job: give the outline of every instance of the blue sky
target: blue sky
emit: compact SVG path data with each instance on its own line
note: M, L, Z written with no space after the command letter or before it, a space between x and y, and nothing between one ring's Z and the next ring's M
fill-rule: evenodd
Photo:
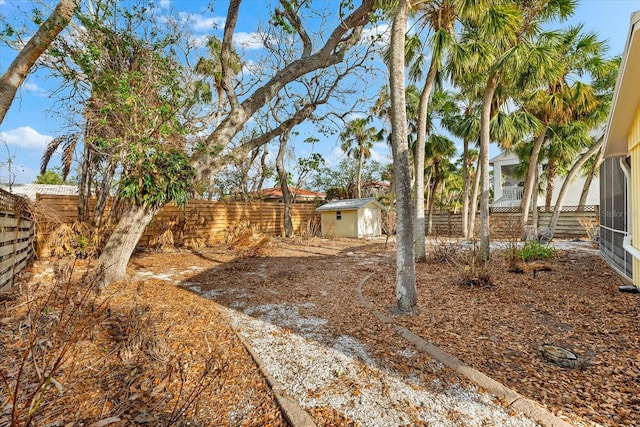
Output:
M51 91L56 85L52 79L46 79L45 73L39 72L29 76L16 98L0 128L0 182L5 182L9 175L5 163L10 156L16 183L32 182L38 173L41 157L48 142L55 136L64 133L64 124L55 112L60 108L54 104ZM562 26L584 23L585 29L594 31L609 41L611 55L622 53L628 31L630 15L633 11L640 10L640 0L583 0L579 3L575 16ZM222 29L226 7L219 1L213 12L207 10L208 1L186 0L163 0L156 3L162 9L172 8L190 16L190 29L197 35L204 35L215 25ZM249 50L259 48L253 35L260 23L265 23L268 17L261 13L266 5L277 1L257 0L246 0L242 7L235 40ZM31 10L31 2L24 0L0 0L0 13L9 20ZM321 142L315 145L315 150L319 152L333 165L337 164L343 155L337 147L337 137L321 138ZM0 72L4 72L15 56L15 52L0 46ZM390 161L390 154L385 144L379 144L374 149L372 157L385 163ZM300 144L294 153L298 157L307 155L310 149L307 144ZM54 1L46 2L55 5Z

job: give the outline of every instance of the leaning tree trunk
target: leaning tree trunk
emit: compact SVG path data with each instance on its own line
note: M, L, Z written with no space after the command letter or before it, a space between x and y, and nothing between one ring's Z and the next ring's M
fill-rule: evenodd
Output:
M601 148L603 139L601 138L598 142L580 157L576 163L572 166L565 179L558 195L552 217L550 221L549 226L551 237L554 234L563 204L571 182L577 174L580 169L588 159L596 153Z
M439 182L438 178L434 178L430 185L430 195L428 205L428 217L427 226L428 234L431 235L433 234L433 213L435 202L435 194L437 186Z
M490 254L490 218L489 193L490 189L489 184L489 157L490 133L491 106L493 100L493 96L497 87L497 79L495 74L491 74L488 78L484 93L482 105L481 116L480 148L479 157L481 168L481 181L480 226L480 244L479 251L481 261L488 261Z
M578 206L579 206L579 210L583 210L586 202L591 185L592 181L596 174L599 166L602 160L603 155L603 151L601 147L598 153L594 162L585 180L579 201Z
M552 159L550 159L547 165L547 180L545 194L545 211L550 211L553 197L553 192L555 187L554 182L556 175L557 167L557 163Z
M469 239L475 240L475 226L477 210L477 204L482 166L480 163L479 157L477 161L476 174L474 178L473 190L472 195L470 201L469 228Z
M283 216L285 232L285 237L292 237L294 233L291 215L291 199L287 181L288 177L284 164L284 154L286 150L286 144L289 136L285 134L280 137L280 144L278 153L276 159L276 168L280 182L283 197L284 211Z
M4 74L0 79L0 123L2 123L7 112L12 103L19 86L23 83L30 70L42 53L46 50L61 31L68 25L79 2L79 0L60 0L58 4L52 13L25 45Z
M100 288L106 287L113 283L123 280L127 278L126 269L129 260L136 246L146 227L151 221L160 208L152 208L144 205L140 206L131 203L122 214L121 218L106 244L98 260L95 271L97 276L98 284Z
M426 141L428 104L430 96L437 73L437 69L432 56L432 60L420 99L419 104L416 152L414 157L415 173L415 201L414 205L415 223L414 222L415 253L416 261L423 262L426 260L425 227L425 217L424 212L425 200L424 191L425 187L424 172L425 151ZM431 232L431 228L429 224L429 233Z
M394 180L396 184L397 200L397 222L396 240L397 244L396 267L396 290L397 308L402 313L412 313L417 303L416 280L413 233L409 152L407 137L406 104L404 74L405 70L404 57L404 46L408 8L408 0L399 0L392 24L389 67L390 77L392 148L394 167Z
M534 240L538 238L539 216L538 200L539 176L536 167L534 177L534 187L533 185L534 191L532 197L531 203L532 215L532 229L531 236Z
M526 179L521 202L522 216L522 229L527 225L530 205L535 189L533 188L538 186L535 183L537 175L537 168L540 152L545 141L548 125L546 125L536 139L530 156ZM537 191L535 196L537 201Z

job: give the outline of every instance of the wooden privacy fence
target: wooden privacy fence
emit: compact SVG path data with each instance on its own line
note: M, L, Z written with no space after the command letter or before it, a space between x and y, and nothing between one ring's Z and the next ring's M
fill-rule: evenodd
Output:
M12 285L15 277L28 263L34 253L34 223L26 200L0 189L0 292Z
M262 233L269 235L284 235L283 215L284 205L276 203L263 203L223 202L199 200L190 200L182 209L173 203L165 206L155 217L146 229L137 245L144 247L150 247L158 245L163 235L170 230L174 242L179 245L198 247L218 241L222 238L227 230L236 226L245 220L251 225L259 228ZM65 196L37 194L37 210L49 212L50 221L67 224L73 223L77 217L77 196ZM304 233L314 221L319 221L319 216L315 211L315 205L307 204L292 204L292 222L296 234ZM49 256L49 248L44 244L53 228L53 224L39 224L38 239L38 253L43 256Z
M563 207L553 236L559 238L589 238L585 225L599 223L599 206L585 206L582 210L574 206ZM506 209L492 210L490 216L491 233L492 237L502 238L516 235L520 232L520 220L522 216L518 209ZM460 213L444 212L434 213L432 220L433 234L440 236L462 236L462 217ZM550 222L553 212L539 209L538 227L546 227ZM479 219L476 217L475 232L479 232ZM528 223L532 225L532 219L530 214Z

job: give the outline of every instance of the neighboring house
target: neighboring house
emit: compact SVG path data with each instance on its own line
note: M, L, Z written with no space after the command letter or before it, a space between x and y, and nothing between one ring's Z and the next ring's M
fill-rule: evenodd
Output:
M389 195L390 189L390 184L386 182L376 181L366 181L361 184L361 194L363 198L373 197L374 198L385 197Z
M494 192L493 202L491 207L519 207L521 203L525 178L519 178L515 176L515 169L521 162L515 153L503 152L489 161L490 165L493 166ZM571 182L569 190L564 200L563 206L577 206L585 183L585 177L579 175ZM594 177L589 189L585 205L600 205L598 177ZM554 189L552 197L552 206L555 205L556 200L564 181L564 177L558 175L554 180ZM544 206L545 202L545 192L538 195L537 206ZM543 167L541 164L539 171L539 175L542 173Z
M636 288L640 289L640 87L638 83L640 74L640 11L636 11L631 18L630 28L615 89L604 142L604 160L601 167L600 251L609 264L625 277L633 281Z
M289 187L289 189L296 202L312 202L325 200L326 194L321 192L317 192L293 187ZM273 187L260 190L259 193L262 200L266 202L270 202L283 203L283 195L280 187Z
M65 185L43 184L14 184L10 186L5 185L0 186L3 189L11 193L25 197L32 201L36 201L36 194L61 195L78 195L78 187L75 185Z
M373 198L365 198L363 199L349 199L332 201L316 209L321 215L321 228L323 237L347 237L356 238L380 236L382 233L381 211L387 209Z

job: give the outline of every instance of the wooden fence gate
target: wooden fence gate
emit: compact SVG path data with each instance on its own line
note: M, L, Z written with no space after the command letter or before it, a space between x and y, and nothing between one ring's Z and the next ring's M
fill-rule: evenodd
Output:
M34 222L28 206L27 200L0 189L0 292L12 286L16 275L28 264L34 253L34 241L35 231Z

